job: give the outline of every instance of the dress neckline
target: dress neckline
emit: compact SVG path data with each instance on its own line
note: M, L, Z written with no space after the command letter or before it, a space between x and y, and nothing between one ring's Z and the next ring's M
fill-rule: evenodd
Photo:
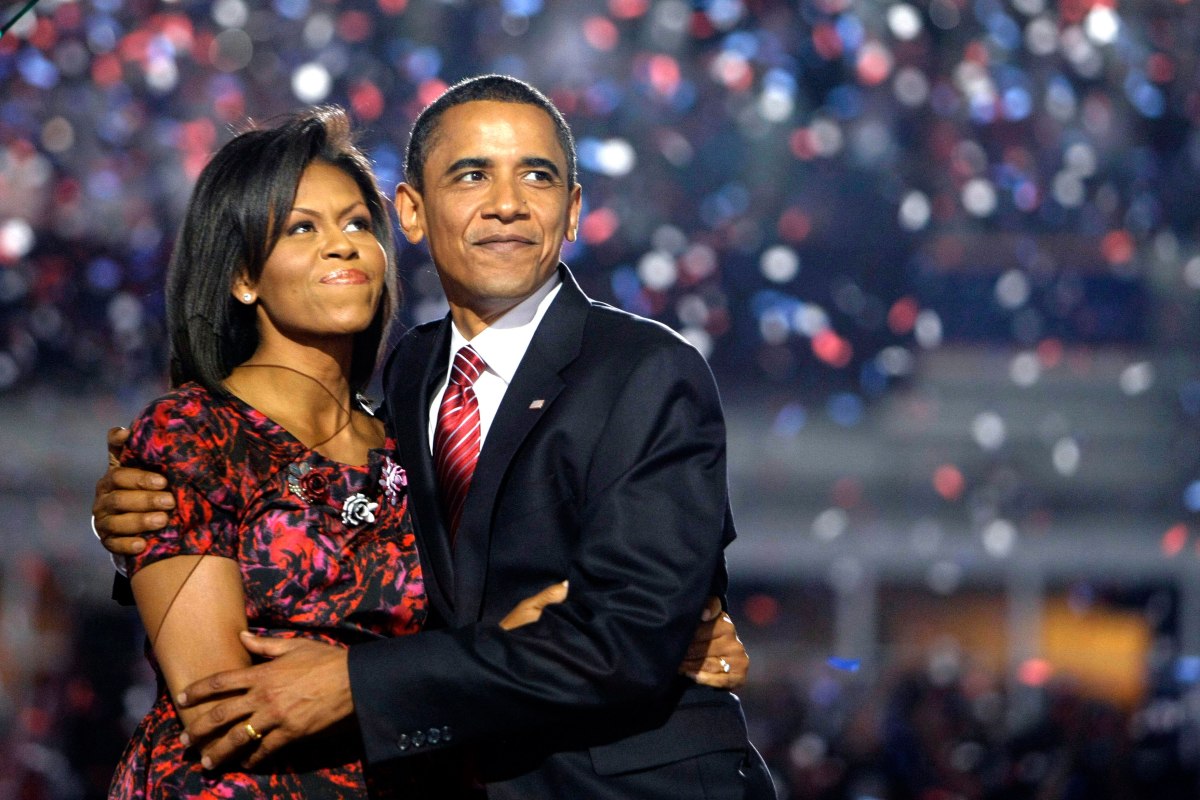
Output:
M385 432L384 446L368 449L368 460L362 464L353 464L333 459L306 445L283 426L259 410L228 390L223 390L216 398L251 423L252 429L269 442L287 451L289 458L306 460L320 465L359 471L371 471L386 453L395 449L396 445L391 436Z

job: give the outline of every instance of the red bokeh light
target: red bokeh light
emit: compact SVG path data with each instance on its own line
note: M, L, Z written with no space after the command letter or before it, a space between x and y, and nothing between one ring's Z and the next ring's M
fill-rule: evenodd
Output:
M890 330L897 335L903 335L912 331L919 312L919 306L915 298L909 296L905 296L896 301L889 310L887 317L887 323Z
M601 16L592 16L584 20L582 27L584 37L590 46L599 51L606 52L613 50L619 41L619 32L615 24L610 20Z
M369 122L377 119L382 115L384 108L384 97L380 89L371 82L364 80L355 85L349 92L350 104L355 113L361 120Z
M1031 687L1041 687L1051 678L1054 672L1053 666L1046 659L1030 658L1021 663L1017 671L1017 677L1020 682Z
M1105 235L1101 243L1101 252L1110 265L1116 265L1128 263L1133 257L1135 245L1132 235L1127 230L1114 230Z
M954 501L961 497L965 488L965 479L961 471L953 465L945 464L935 469L933 477L933 486L936 492L946 501Z
M651 57L647 63L647 74L651 85L658 94L667 97L673 96L678 89L681 81L681 72L677 61L669 55L659 54Z
M775 622L780 614L780 603L773 597L763 594L754 594L746 599L743 610L746 618L751 624L757 627L765 627Z
M609 10L616 19L633 19L643 15L649 8L649 4L648 0L609 0L608 5Z
M810 216L801 209L793 207L785 210L781 215L777 227L779 234L784 240L794 243L800 242L807 238L813 228Z
M820 360L836 368L844 367L849 363L853 355L853 349L850 343L832 330L827 329L813 336L812 343L812 351Z
M601 208L589 213L580 225L580 234L585 242L592 245L603 243L612 237L620 226L619 216L610 208Z
M1182 523L1178 523L1167 530L1163 535L1161 543L1161 548L1164 555L1168 557L1173 557L1182 551L1186 544L1189 533L1187 526Z

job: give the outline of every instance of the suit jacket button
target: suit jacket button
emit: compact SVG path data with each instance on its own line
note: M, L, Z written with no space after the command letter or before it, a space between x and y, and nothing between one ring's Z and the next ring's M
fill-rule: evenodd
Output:
M416 731L411 735L411 739L413 746L419 748L425 744L425 733L422 731Z
M444 726L441 730L441 737L442 741L447 742L451 741L452 737L452 732L450 726Z
M435 745L441 740L441 729L434 727L429 729L427 736L428 743Z
M408 749L410 744L409 736L406 734L401 734L398 739L397 745L400 750L404 751Z

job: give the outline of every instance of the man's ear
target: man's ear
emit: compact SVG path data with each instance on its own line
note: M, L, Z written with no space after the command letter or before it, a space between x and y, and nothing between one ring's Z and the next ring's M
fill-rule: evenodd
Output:
M570 193L568 209L568 223L565 237L567 241L572 242L576 240L582 205L582 188L577 182L572 188Z
M394 204L397 214L399 225L407 241L412 244L417 244L423 240L425 236L423 221L423 198L416 188L408 183L402 183L397 186Z

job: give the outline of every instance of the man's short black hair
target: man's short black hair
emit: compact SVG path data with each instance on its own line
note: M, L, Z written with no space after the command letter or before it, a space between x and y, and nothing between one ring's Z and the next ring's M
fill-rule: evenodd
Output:
M465 79L450 87L419 114L412 127L405 160L405 180L419 192L423 191L423 172L428 154L437 133L439 120L445 112L456 106L475 101L492 101L532 105L545 111L554 123L557 138L567 161L567 187L569 192L577 182L577 163L574 138L568 125L560 111L541 91L520 80L507 75L490 74Z

